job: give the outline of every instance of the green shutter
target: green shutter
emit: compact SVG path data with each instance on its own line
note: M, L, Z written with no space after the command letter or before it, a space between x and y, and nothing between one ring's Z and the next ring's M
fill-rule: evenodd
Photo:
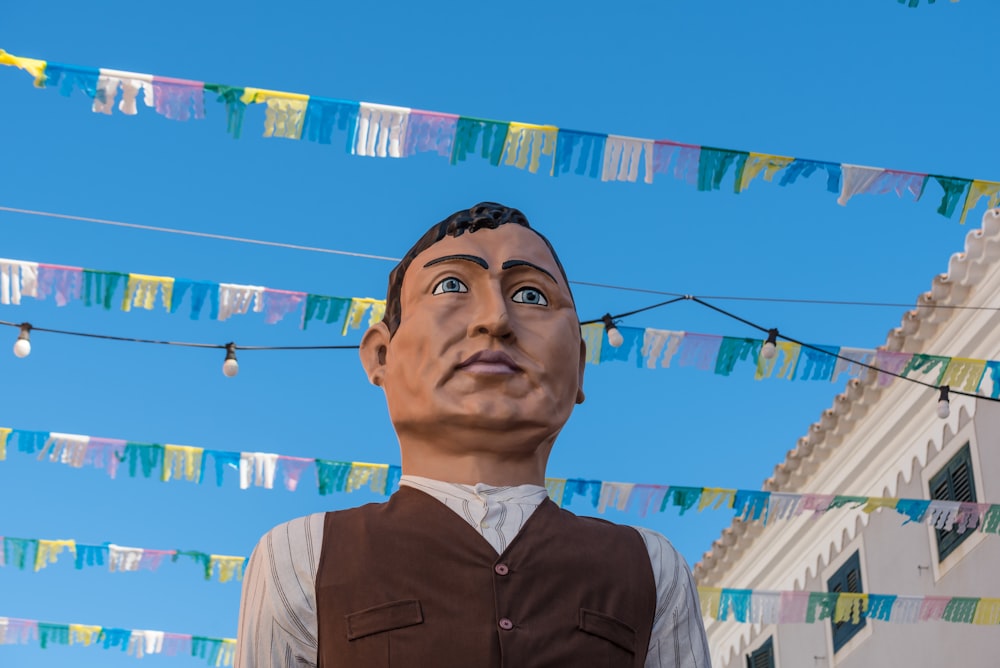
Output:
M864 593L861 573L859 552L855 552L827 581L827 588L829 592L844 593ZM831 621L834 652L836 652L866 624L866 618L861 618L857 624L851 621L836 623Z
M930 495L932 500L968 502L977 502L971 457L970 445L966 443L939 472L932 477L929 484ZM974 531L968 530L964 532L936 530L939 560L943 560Z

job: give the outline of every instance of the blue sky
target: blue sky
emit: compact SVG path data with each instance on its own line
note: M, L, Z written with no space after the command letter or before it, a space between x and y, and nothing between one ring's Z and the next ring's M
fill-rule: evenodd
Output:
M2 12L0 47L14 54L59 62L719 147L1000 181L985 139L994 122L995 88L983 74L993 55L982 27L996 22L1000 8L970 0L906 8L891 0L850 0L821 4L784 1L626 2L585 10L579 4L510 2L500 7L473 3L273 4L180 1L158 7L123 2L75 3L58 0L40 8L16 3ZM205 120L173 122L142 106L135 117L93 114L87 97L35 89L24 72L0 67L0 146L5 164L0 205L398 257L432 222L483 199L518 206L551 239L574 280L700 295L913 302L980 220L982 204L963 226L934 212L941 194L932 184L921 201L861 195L842 208L818 175L784 188L758 180L737 197L730 185L709 193L659 174L654 184L611 183L570 175L555 178L471 159L456 166L428 153L398 161L350 156L340 147L263 137L263 109L249 109L240 141L226 135L224 107L207 96ZM0 350L0 426L340 460L398 463L398 449L380 392L367 384L354 351L244 352L238 378L221 376L222 353L34 334L32 355L22 361ZM726 378L693 369L640 370L624 363L588 367L587 399L567 425L550 460L550 476L755 490L842 387L838 383L754 381L750 370ZM366 492L319 497L310 478L294 493L184 482L162 482L63 466L12 453L0 465L1 535L247 555L263 531L291 517L378 500ZM0 212L3 257L90 268L250 284L329 295L382 297L391 263L121 229ZM166 563L155 574L75 570L67 558L39 573L0 568L0 616L234 637L240 585L202 581L193 562ZM248 345L356 344L360 334L318 325L302 332L291 319L269 326L256 314L219 322L154 311L108 312L74 303L60 309L50 300L0 307L0 319L113 335ZM875 348L905 309L720 301L716 304L804 341ZM665 532L693 565L730 520L728 512L668 513L648 517L612 512L607 517ZM625 319L626 325L738 336L758 333L693 303L681 303ZM661 300L654 294L576 286L581 318L628 311ZM59 666L95 649L0 646L5 665ZM135 659L107 651L102 665L131 664ZM203 660L147 658L183 667ZM931 392L925 419L935 419Z

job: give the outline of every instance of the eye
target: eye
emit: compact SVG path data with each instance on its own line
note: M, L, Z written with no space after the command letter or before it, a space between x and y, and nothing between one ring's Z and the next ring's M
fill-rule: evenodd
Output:
M535 288L530 287L526 287L518 290L512 297L513 302L543 306L549 305L547 299L542 292Z
M468 287L461 281L454 277L449 277L440 281L433 289L432 294L437 295L445 293L463 293L468 292Z

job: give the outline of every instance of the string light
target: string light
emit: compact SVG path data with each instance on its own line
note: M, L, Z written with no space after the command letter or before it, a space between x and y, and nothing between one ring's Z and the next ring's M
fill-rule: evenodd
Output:
M616 326L610 314L605 314L602 318L606 331L609 344L613 347L618 348L622 346L624 342L624 338Z
M226 352L225 360L222 367L223 374L227 377L235 377L239 371L239 366L236 355L236 347L235 343L232 342L225 344Z
M761 349L760 356L766 359L771 359L775 358L777 351L776 342L778 334L778 330L776 328L767 329L767 339Z
M1000 398L956 390L946 386L939 386L866 363L814 345L802 342L786 335L779 334L777 328L766 328L709 303L696 296L686 295L618 315L605 314L600 319L581 321L581 325L604 323L608 333L609 343L615 347L623 345L623 337L614 322L618 319L684 300L692 301L767 334L768 338L761 350L761 356L766 356L765 349L769 341L775 346L778 337L804 348L833 357L866 369L941 391L938 407L939 416L946 417L950 411L948 400L950 392L962 396L1000 403ZM33 329L43 332L107 340L199 348L226 349L226 359L223 366L223 373L231 378L238 373L235 343L217 344L155 340L34 327L27 323L17 323L0 320L0 326L20 327L21 333L15 346L15 354L22 357L30 353L29 331ZM299 346L239 346L240 350L357 350L359 345L303 345ZM618 344L611 340L615 334Z
M937 416L942 419L947 419L950 414L950 407L949 394L950 388L947 384L940 387L940 397L937 406Z
M32 326L28 323L19 324L20 332L16 341L13 347L13 352L16 357L21 358L27 357L31 353L30 333Z

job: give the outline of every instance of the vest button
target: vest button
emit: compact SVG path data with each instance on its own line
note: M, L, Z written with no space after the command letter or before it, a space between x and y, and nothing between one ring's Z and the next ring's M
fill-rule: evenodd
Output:
M502 563L500 563L495 565L494 569L496 574L503 576L507 575L509 572L508 566Z
M506 618L501 618L498 623L499 627L504 630L509 630L513 629L514 624L510 619Z

